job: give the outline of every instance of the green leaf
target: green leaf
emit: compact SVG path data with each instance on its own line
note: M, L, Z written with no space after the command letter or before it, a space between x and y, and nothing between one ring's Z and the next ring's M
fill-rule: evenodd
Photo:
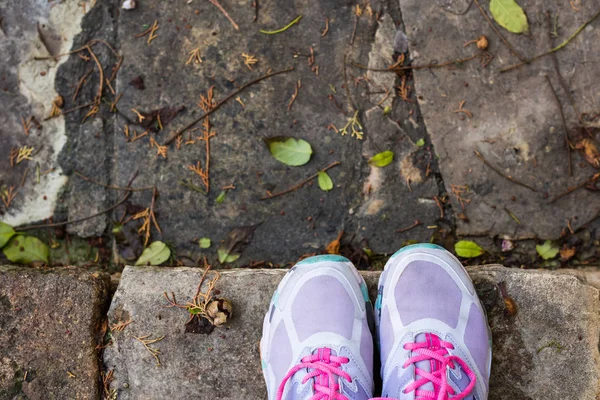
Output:
M479 245L472 241L460 240L455 245L455 250L456 254L460 257L467 258L473 258L481 255L485 252Z
M147 265L152 265L156 266L161 264L169 259L171 252L167 245L160 241L155 241L148 246L143 252L135 264L136 266Z
M425 144L425 140L422 138L421 138L414 144L418 147L423 147Z
M199 239L199 247L203 249L206 249L211 247L211 239L206 237L204 237Z
M12 237L3 249L4 255L11 261L16 263L27 264L37 261L42 261L48 264L48 259L49 251L48 246L38 239L30 236L17 235Z
M390 112L391 114L392 109L389 105L387 106L385 106L383 111L383 115L385 116L389 114Z
M318 174L318 183L321 190L325 191L329 191L333 189L333 183L331 179L327 173L321 170Z
M227 252L227 250L222 249L218 249L218 259L221 264L234 262L240 258L241 254L232 254Z
M522 8L513 0L491 0L490 5L490 11L497 23L510 32L519 34L528 31L529 27L527 17Z
M215 200L216 203L219 204L223 203L225 199L227 191L221 191Z
M10 238L13 237L16 233L12 227L6 223L0 222L0 248L4 247Z
M369 164L376 167L384 167L388 165L392 162L394 158L394 154L393 152L388 150L377 154L374 156L369 160Z
M274 138L269 138L264 140L274 158L287 165L294 166L298 166L306 164L311 159L312 149L309 143L301 139L282 137L276 137Z
M541 245L536 245L536 250L542 259L546 260L554 258L557 256L560 250L558 246L554 245L553 241L547 240Z

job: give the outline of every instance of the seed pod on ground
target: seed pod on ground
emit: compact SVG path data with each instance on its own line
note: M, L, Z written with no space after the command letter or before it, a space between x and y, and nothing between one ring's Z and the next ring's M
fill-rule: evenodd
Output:
M212 320L213 325L218 326L224 324L232 316L233 308L231 303L229 300L221 298L216 298L208 303L206 309L206 313L208 317Z

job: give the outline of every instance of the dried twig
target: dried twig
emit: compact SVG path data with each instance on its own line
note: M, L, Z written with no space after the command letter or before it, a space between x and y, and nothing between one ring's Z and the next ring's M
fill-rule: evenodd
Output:
M87 80L88 76L93 72L93 68L92 68L83 76L82 77L79 81L73 96L71 100L75 101L79 93L79 92L83 85Z
M575 186L570 188L566 191L556 196L549 201L549 203L553 203L558 200L567 195L589 184L594 182L600 178L600 173L596 173L585 181Z
M463 107L466 101L467 100L462 100L459 104L459 108L455 110L452 111L455 113L463 113L472 119L473 115L468 109L464 109Z
M417 219L417 220L414 221L414 223L407 227L398 229L394 232L399 233L403 233L408 231L422 224L422 222Z
M508 41L504 37L496 27L492 21L487 14L480 5L478 0L474 0L479 9L481 13L485 18L488 23L493 29L497 35L504 43L511 52L514 55L522 61L525 61L525 58L518 53Z
M197 118L181 129L163 144L168 145L174 141L178 137L208 116L214 112L225 103L232 98L236 97L238 94L248 87L253 85L263 80L279 74L286 73L291 71L295 68L291 67L283 70L268 73L258 78L243 85L238 89L230 94L222 100L217 103L214 107L207 111L201 116Z
M370 68L355 62L351 62L351 65L358 68L371 71L380 72L392 72L396 73L400 71L431 68L439 68L446 67L452 65L459 65L465 62L470 61L480 56L480 53L477 53L467 58L448 61L440 64L414 65L401 66L397 63L387 68Z
M269 199L283 195L296 190L300 188L310 181L318 177L319 172L324 172L336 166L342 164L338 161L337 161L322 169L316 173L304 180L290 188L278 193L272 194L270 193L266 196L259 200L264 200Z
M506 72L517 68L530 63L540 58L558 51L565 47L565 46L577 36L592 22L600 15L600 10L583 24L567 39L557 46L547 51L537 55L533 57L518 64L513 65L500 70L500 72Z
M490 168L495 172L504 178L516 184L526 188L535 192L538 190L524 183L517 180L511 176L505 174L499 169L486 160L483 155L476 150L474 150L474 152L479 159L487 166Z
M122 187L112 185L108 185L88 177L79 172L80 171L74 170L73 173L83 179L99 186L111 189L118 190L133 192L139 192L143 191L152 190L154 189L154 186L144 187L140 188Z
M292 109L291 108L297 97L302 84L300 80L298 80L295 86L295 90L288 105L288 111Z
M567 150L568 156L568 162L569 176L573 176L572 160L570 140L569 137L565 118L563 110L562 105L552 84L549 77L546 74L546 79L549 86L553 94L553 96L557 104L560 114L564 131L564 135L565 145Z
M239 27L227 12L220 4L217 0L209 0L212 4L216 6L230 22L236 30L239 30Z
M143 344L144 348L153 356L156 361L156 365L159 366L161 365L160 360L158 356L160 354L160 350L156 348L151 347L151 345L156 343L164 339L164 335L155 339L151 339L152 333L147 335L138 337L133 337L138 341Z
M329 18L326 17L325 20L325 24L326 24L325 28L321 34L322 37L325 37L327 34L329 30Z

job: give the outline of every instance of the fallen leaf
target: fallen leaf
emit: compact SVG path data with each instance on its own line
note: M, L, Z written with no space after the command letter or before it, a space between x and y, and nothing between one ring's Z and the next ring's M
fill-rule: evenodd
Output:
M368 164L377 167L384 167L388 165L393 161L394 157L394 152L388 150L377 154L370 159Z
M143 252L135 264L137 266L146 265L150 265L157 266L163 263L169 259L171 252L167 245L160 241L155 241L148 246Z
M294 166L298 166L306 164L311 159L312 149L309 143L301 139L297 139L289 137L275 137L273 138L268 138L264 140L271 154L279 161L287 165Z
M185 110L185 106L181 106L179 107L166 107L151 111L147 113L145 112L140 112L140 113L144 119L139 124L147 130L154 132L160 131L158 121L160 116L160 123L163 128L176 118L178 114Z
M590 138L584 138L575 144L574 148L582 152L586 161L596 168L600 168L600 152L598 148L597 144L595 140Z
M141 75L132 79L128 84L139 90L143 90L145 89L145 85L143 77Z
M318 183L321 190L325 191L329 191L333 189L333 183L331 179L327 173L321 170L318 174Z
M576 253L576 248L574 247L569 247L565 245L560 251L560 256L562 261L567 261L573 257Z
M233 262L240 258L241 254L250 242L252 240L253 234L256 229L260 224L238 227L231 230L227 235L217 250L218 259L221 264Z
M343 235L344 231L341 231L335 240L334 240L327 245L325 251L328 254L339 254L340 250L340 242L341 238Z
M199 247L203 249L206 249L211 247L211 242L210 238L204 237L202 238L200 238L198 244L199 242Z
M536 250L538 254L542 259L546 260L551 259L557 256L559 252L559 248L555 245L554 245L552 241L548 240L547 240L541 245L536 245Z
M421 138L414 144L418 147L423 147L425 145L425 141L424 138Z
M510 32L519 34L528 31L529 27L527 17L522 8L513 0L491 0L490 5L490 11L497 23Z
M218 204L220 204L224 202L226 195L226 191L222 190L216 198L215 201Z
M460 257L467 258L472 258L477 257L483 254L484 250L477 244L472 241L462 240L455 243L455 250L456 254Z
M48 259L49 251L48 246L35 237L18 235L12 237L3 249L4 255L12 262L24 264L29 264L38 261L42 261L48 264Z
M12 227L6 223L0 222L0 248L4 247L11 237L13 237L16 233Z

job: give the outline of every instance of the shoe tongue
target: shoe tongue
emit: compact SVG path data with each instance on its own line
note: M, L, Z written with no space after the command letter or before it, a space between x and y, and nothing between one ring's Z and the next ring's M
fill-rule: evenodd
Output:
M424 342L428 343L428 348L433 351L439 350L440 345L440 341L439 337L433 334L427 333L421 333L416 336L415 342L419 343ZM436 371L441 367L441 363L435 360L424 360L416 363L416 368L425 371L432 373ZM434 388L433 383L429 382L424 385L420 387L420 390L435 392L436 396L438 394L439 388ZM420 379L416 377L415 379Z
M336 351L329 348L319 348L314 350L312 354L320 356L318 361L329 364L331 362L330 357L332 356L336 356ZM319 385L325 386L329 386L329 383L327 375L321 375L314 378Z

